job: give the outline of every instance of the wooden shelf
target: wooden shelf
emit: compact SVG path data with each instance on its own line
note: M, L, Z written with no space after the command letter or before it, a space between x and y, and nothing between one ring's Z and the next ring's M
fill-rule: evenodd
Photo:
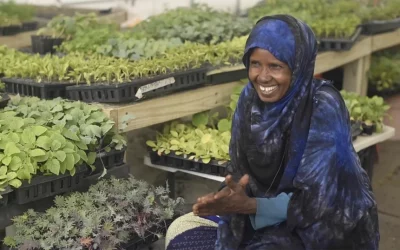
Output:
M121 133L165 122L190 115L215 108L229 103L230 97L234 88L240 84L240 82L232 82L228 83L205 87L178 93L137 103L131 103L123 105L101 105L105 113L116 122L117 127Z

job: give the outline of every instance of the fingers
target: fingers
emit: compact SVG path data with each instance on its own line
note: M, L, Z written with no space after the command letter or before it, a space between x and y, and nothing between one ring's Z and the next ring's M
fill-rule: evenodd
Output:
M214 192L215 193L211 193L204 196L200 197L197 199L197 203L208 203L213 201L214 199L214 197L216 193Z
M247 174L243 176L239 181L239 185L244 189L245 189L249 182L249 174L248 176Z
M214 199L216 200L226 197L230 195L231 191L229 187L224 187L223 189L214 195Z

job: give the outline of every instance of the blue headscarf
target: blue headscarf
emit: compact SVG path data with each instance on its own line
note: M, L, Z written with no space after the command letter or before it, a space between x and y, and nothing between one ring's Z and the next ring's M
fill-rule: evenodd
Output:
M352 145L348 112L339 92L330 83L313 79L314 69L317 52L317 42L311 29L301 21L287 15L266 16L256 24L247 41L243 61L248 69L250 56L255 47L267 50L279 60L286 63L292 71L292 81L289 89L282 99L274 103L263 103L250 81L241 94L233 119L230 152L231 161L227 169L236 181L245 174L250 174L250 181L246 191L250 197L273 197L282 192L293 192L289 205L286 223L264 228L253 233L247 215L234 214L221 217L218 230L217 250L243 249L241 244L246 243L248 249L344 249L377 249L379 238L376 204L371 191L368 177L361 167L356 153Z

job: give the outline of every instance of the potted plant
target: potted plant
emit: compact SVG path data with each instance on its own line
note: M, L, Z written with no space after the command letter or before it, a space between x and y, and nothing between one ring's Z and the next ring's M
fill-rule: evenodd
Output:
M183 203L183 199L179 198L175 200L168 197L168 188L159 187L155 188L143 181L136 180L132 176L128 179L117 179L113 178L100 181L89 189L87 193L73 193L66 197L55 197L55 206L42 213L29 210L23 215L14 218L15 235L5 238L4 243L12 248L45 250L58 249L100 249L105 250L122 249L131 242L135 242L137 238L145 238L165 233L167 227L170 221L180 213L180 207Z

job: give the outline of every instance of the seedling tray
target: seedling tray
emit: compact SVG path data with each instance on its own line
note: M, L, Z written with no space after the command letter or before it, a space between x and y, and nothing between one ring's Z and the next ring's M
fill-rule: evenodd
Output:
M23 182L22 186L15 190L16 198L16 203L20 205L45 198L53 196L67 192L73 191L79 187L84 184L84 175L87 170L87 165L83 165L76 168L76 172L74 176L67 174L43 176L36 176L32 178L30 184L26 181Z
M208 77L207 83L212 84L220 84L225 83L242 80L243 79L248 77L248 73L246 69L245 68L241 69L230 71L222 72L206 76Z
M8 205L10 201L10 197L13 191L10 187L6 187L5 190L6 191L0 192L0 194L2 197L0 200L0 208L3 207L7 206Z
M225 177L226 175L226 167L227 163L222 164L218 164L218 160L213 160L208 163L204 163L200 161L196 161L185 158L181 156L176 155L172 152L167 155L163 154L160 156L155 151L150 151L150 159L152 164L162 165L186 170L198 172L208 174Z
M121 150L112 149L110 152L103 151L97 154L97 156L94 165L96 168L93 174L99 173L104 169L102 168L110 169L124 164L124 158L126 150L126 147Z
M0 109L1 109L7 106L8 102L9 102L10 98L7 94L0 94L1 97L0 102Z
M207 78L206 76L207 68L200 68L177 73L162 75L150 78L134 80L133 82L107 85L103 84L85 85L67 86L67 92L68 98L74 100L78 100L86 102L117 103L133 102L150 98L152 98L179 91L198 87L206 83Z
M374 20L364 24L362 24L362 34L368 35L372 35L392 31L397 29L400 28L400 18L395 18L397 19L387 20L381 20L383 21Z
M337 39L331 38L321 38L319 42L319 51L343 51L350 50L361 34L362 28L360 27L359 26L350 38Z
M29 79L7 78L2 79L6 86L6 92L13 94L18 94L22 96L34 96L38 97L42 99L53 99L59 97L66 98L66 87L68 86L75 85L75 83L38 83L33 80Z
M32 37L31 35L32 52L34 53L45 54L50 53L52 54L56 52L56 51L53 46L57 46L61 45L64 40L65 39L59 38L54 38L47 36L41 36L33 35Z
M400 84L396 84L397 86L393 88L389 89L381 90L383 91L378 91L374 85L370 84L368 88L368 96L371 97L375 95L380 96L386 98L386 97L390 97L395 95L400 94Z
M11 26L6 26L0 27L0 35L5 36L9 36L14 35L22 31L22 26L16 25L9 25Z
M38 27L38 22L36 21L32 21L30 22L24 22L22 26L23 31L32 31L37 29Z
M352 140L354 141L357 137L363 133L362 124L362 122L358 121L353 121L352 119L351 124L351 128Z

